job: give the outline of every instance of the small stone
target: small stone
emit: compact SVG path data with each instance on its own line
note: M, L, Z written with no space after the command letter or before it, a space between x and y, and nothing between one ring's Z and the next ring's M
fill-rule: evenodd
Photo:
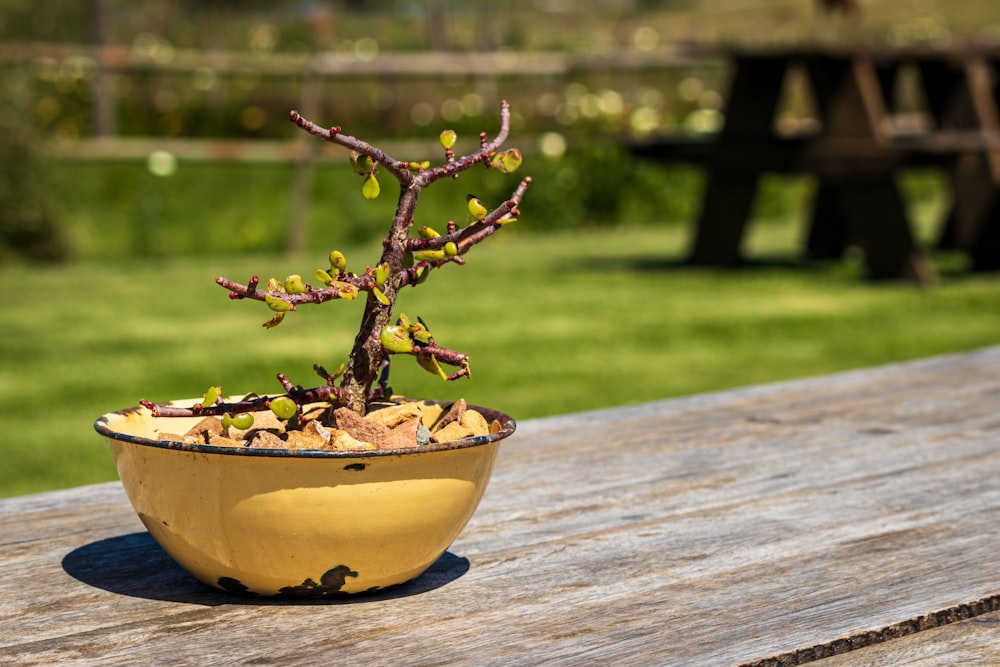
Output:
M312 449L323 449L327 447L329 443L329 438L319 435L315 430L311 432L306 430L295 430L288 431L285 446L289 449L301 450Z
M378 449L398 449L415 447L417 443L417 439L418 429L422 427L419 417L414 417L408 421L401 423L390 431L378 444Z
M463 415L461 421L462 426L468 429L476 436L484 436L490 434L490 427L485 418L478 412L469 408Z
M243 441L220 435L214 435L209 438L208 444L212 446L221 447L238 447L242 448L244 445Z
M252 447L274 449L282 449L286 447L285 441L275 434L267 430L256 430L248 434L248 446Z
M416 439L416 447L424 446L430 443L432 439L431 430L422 424L417 428Z
M183 436L178 434L162 432L158 435L158 441L181 442L181 443L185 442L185 436Z
M419 404L414 402L409 403L391 404L385 407L380 407L367 413L366 418L371 421L382 424L391 429L396 427L403 423L416 418L420 418L422 414Z
M382 424L365 419L348 408L344 407L334 411L337 428L346 431L356 440L373 444L377 446L382 439L389 433L390 429Z
M336 429L331 432L331 437L328 447L335 450L355 451L356 450L370 450L377 449L375 445L371 443L359 441L351 436L347 431Z
M331 435L330 429L329 429L321 423L317 421L310 421L301 429L306 433L314 437L324 440L325 442L329 442Z
M432 437L433 441L440 443L451 442L465 438L473 435L473 432L459 422L451 422L451 423L433 432Z
M436 431L454 422L460 422L467 408L467 405L464 399L460 399L451 405L448 409L437 421L432 428L432 431Z
M219 435L223 433L222 423L220 418L213 416L208 416L201 420L185 433L185 437L193 437L203 443L207 443L212 436Z

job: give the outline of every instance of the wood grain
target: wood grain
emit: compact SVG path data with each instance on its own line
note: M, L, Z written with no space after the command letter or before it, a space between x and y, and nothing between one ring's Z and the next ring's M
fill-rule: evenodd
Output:
M1000 571L996 530L1000 512L1000 347L982 351L807 380L523 423L502 450L489 490L474 520L428 575L395 590L345 603L277 603L219 594L200 585L173 564L147 536L116 483L0 500L0 662L131 664L154 656L175 664L399 663L416 665L605 664L696 665L797 664L847 650L895 665L897 654L923 666L998 648L991 604L1000 604Z

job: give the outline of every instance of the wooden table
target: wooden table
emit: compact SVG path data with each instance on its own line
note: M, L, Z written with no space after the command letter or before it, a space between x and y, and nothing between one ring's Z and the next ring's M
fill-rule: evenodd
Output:
M406 586L371 597L328 603L267 602L223 594L198 584L165 557L133 514L117 482L0 500L0 664L302 664L511 665L515 664L786 665L816 660L825 667L867 664L918 665L995 664L1000 642L1000 347L970 353L810 379L524 423L502 450L490 488L473 522L429 573Z
M849 245L861 246L871 278L933 281L933 272L914 238L906 205L896 183L901 168L938 165L950 173L953 204L942 234L943 245L964 250L977 270L1000 270L1000 89L996 88L1000 48L971 46L940 49L927 47L887 48L836 46L796 46L767 49L733 48L718 54L732 69L722 131L707 141L657 137L634 140L629 146L636 154L659 160L691 161L706 165L708 178L690 257L692 264L726 266L740 263L742 238L752 213L759 177L766 172L808 174L817 179L806 255L820 259L839 257ZM778 127L778 112L794 71L815 103L818 129L787 133ZM916 96L925 99L921 115L899 106L894 92L902 70L909 70Z

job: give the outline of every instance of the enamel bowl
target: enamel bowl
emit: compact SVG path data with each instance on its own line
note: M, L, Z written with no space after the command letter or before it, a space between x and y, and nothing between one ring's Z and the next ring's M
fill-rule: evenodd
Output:
M102 415L94 428L108 439L120 479L133 508L152 536L172 558L200 581L226 591L265 596L326 597L374 591L415 579L442 556L471 518L485 492L501 440L515 432L515 420L497 411L470 406L501 425L499 433L416 448L354 452L207 446L157 440L159 433L184 433L201 418L153 417L147 408L137 407ZM171 403L189 407L199 399Z

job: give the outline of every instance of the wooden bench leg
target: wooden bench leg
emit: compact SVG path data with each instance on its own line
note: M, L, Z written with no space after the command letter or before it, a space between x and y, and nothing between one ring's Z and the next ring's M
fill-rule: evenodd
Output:
M1000 194L994 190L990 207L987 212L982 218L975 237L970 240L967 251L972 260L972 268L976 271L1000 271Z
M951 170L953 198L952 208L937 246L944 249L957 249L966 252L972 260L974 271L992 271L1000 269L1000 217L1000 188L994 180L985 156L980 154L969 154L957 158Z
M745 174L727 173L723 170L717 169L710 174L703 198L702 210L696 228L696 236L688 260L689 264L707 266L738 266L742 260L741 246L744 231L750 216L757 187L757 177Z
M874 280L904 279L927 285L934 281L934 272L923 253L916 247L905 212L904 203L896 185L891 179L880 179L866 182L846 184L837 186L838 205L851 233L863 249L869 276Z
M806 245L806 257L815 260L833 260L841 258L849 243L848 235L844 219L839 209L837 192L835 187L821 181L817 186L812 205L812 213Z
M743 161L746 142L770 135L788 64L786 58L769 55L739 59L730 84L725 114L726 119L716 145L716 153L709 165L709 175L689 262L696 265L721 266L735 266L741 263L741 249L743 233L750 217L757 187L758 172L744 165L736 170L731 164L732 160Z

